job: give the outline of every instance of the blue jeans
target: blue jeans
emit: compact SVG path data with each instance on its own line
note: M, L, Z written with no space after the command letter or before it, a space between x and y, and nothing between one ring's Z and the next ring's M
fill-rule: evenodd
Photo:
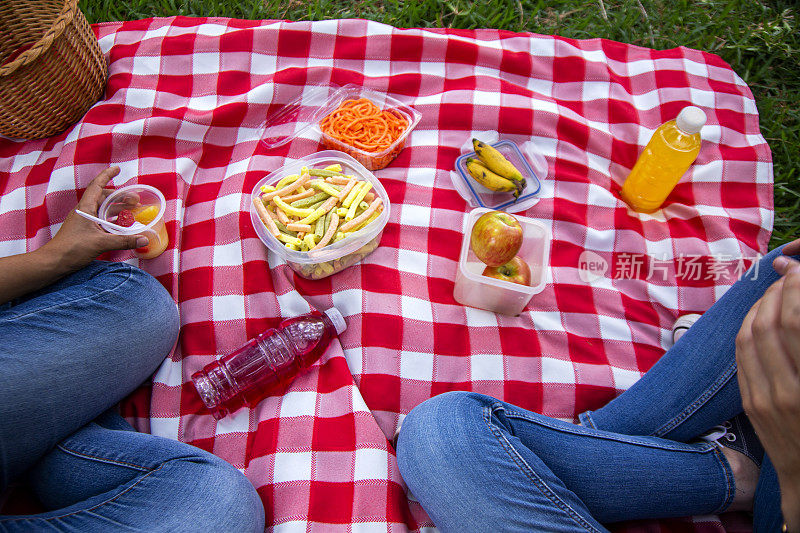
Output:
M730 505L736 488L729 463L716 445L696 439L699 435L742 412L735 365L735 338L745 314L779 276L770 265L780 248L763 257L757 269L733 285L636 384L601 409L580 414L581 425L559 421L480 394L453 391L430 399L414 408L404 420L396 446L400 472L411 491L441 531L606 531L602 524L634 519L661 518L720 513ZM754 503L754 532L780 530L780 494L774 468L765 456Z
M252 484L233 466L214 455L184 443L137 432L111 408L151 376L174 345L178 330L177 307L171 297L151 275L127 264L96 261L80 271L22 299L0 306L0 381L0 490L19 477L26 480L48 512L27 516L0 516L0 531L264 531L264 508Z

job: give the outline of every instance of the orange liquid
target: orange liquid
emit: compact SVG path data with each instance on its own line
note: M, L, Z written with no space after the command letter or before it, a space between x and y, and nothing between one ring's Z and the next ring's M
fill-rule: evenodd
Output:
M699 134L689 135L680 130L673 119L659 127L640 156L631 172L623 184L621 195L632 209L642 212L653 212L659 208L684 174L694 161L700 149L701 139Z
M153 226L152 231L147 231L143 234L148 237L149 241L148 245L134 250L138 257L142 259L152 259L164 252L168 244L168 237L164 221L163 219Z

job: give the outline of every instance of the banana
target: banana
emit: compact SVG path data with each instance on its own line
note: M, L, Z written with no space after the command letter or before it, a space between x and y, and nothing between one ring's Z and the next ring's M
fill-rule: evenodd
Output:
M510 162L495 148L473 137L472 142L476 154L486 167L493 172L501 176L514 182L517 187L518 194L522 192L526 186L526 182L520 171Z
M519 191L515 183L510 180L498 175L487 168L477 160L469 158L466 164L467 169L474 179L483 186L491 190L499 192L513 192L515 196L519 196Z

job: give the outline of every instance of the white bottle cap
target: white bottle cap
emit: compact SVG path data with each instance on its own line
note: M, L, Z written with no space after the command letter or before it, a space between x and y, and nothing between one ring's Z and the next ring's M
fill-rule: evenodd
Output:
M676 119L676 126L682 131L687 134L692 135L700 132L707 119L706 115L703 110L695 106L687 106L680 112Z
M340 335L347 327L346 323L343 316L337 309L332 307L324 311L325 315L330 319L336 329L337 335Z

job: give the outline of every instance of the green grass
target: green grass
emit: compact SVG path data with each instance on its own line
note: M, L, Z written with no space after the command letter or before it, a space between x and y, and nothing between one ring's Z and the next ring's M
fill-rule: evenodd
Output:
M773 152L775 183L775 224L771 246L777 245L800 236L800 67L800 11L795 0L607 0L496 0L489 2L447 1L353 0L81 0L80 5L90 22L137 19L154 16L186 15L265 19L312 20L338 18L365 18L401 27L495 28L581 38L601 37L658 49L685 46L718 54L748 83L755 97L761 119L761 129Z

